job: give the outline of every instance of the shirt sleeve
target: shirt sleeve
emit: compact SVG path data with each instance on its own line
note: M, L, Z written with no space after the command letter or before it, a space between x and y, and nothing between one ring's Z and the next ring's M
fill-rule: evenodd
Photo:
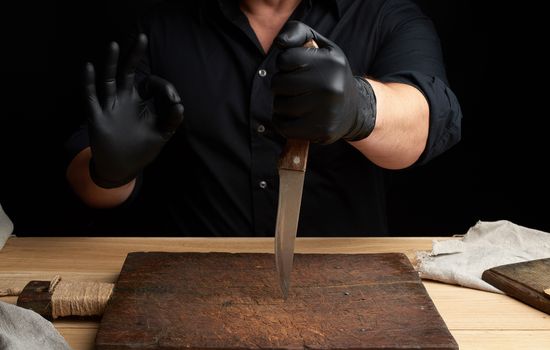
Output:
M412 85L421 91L426 98L430 107L429 134L426 147L416 164L424 164L453 146L460 140L462 112L457 98L450 88L447 80L439 38L430 19L424 15L417 5L408 0L388 0L382 8L379 24L379 34L380 44L369 74L375 79L385 83L394 82Z

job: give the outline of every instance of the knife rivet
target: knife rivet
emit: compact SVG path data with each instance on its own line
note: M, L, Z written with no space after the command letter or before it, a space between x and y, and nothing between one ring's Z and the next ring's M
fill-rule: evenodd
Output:
M298 156L294 156L293 161L293 162L295 165L299 165L301 161L300 157Z
M260 180L259 185L261 189L265 189L267 186L267 182L265 181L261 181Z

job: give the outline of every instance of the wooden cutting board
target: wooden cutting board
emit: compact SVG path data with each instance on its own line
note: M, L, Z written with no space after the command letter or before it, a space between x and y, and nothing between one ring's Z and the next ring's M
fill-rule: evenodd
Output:
M173 253L150 252L146 253L130 253L127 257L111 298L102 319L96 340L96 348L100 350L127 349L253 349L268 348L291 349L459 349L451 335L406 256L402 254L323 255L319 254L296 255L289 298L284 302L276 280L273 254Z
M505 265L499 266L485 271L482 275L482 279L507 294L550 315L550 258Z

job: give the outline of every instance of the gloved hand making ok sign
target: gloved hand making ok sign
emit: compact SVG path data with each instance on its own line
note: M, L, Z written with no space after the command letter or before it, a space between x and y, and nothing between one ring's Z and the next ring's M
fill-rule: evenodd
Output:
M111 43L107 59L104 79L101 86L104 90L103 97L100 102L96 94L95 73L92 63L87 63L85 71L85 86L87 98L88 126L92 157L90 165L90 175L97 185L106 188L120 187L134 179L146 165L153 161L181 123L183 119L183 108L180 97L171 83L157 76L151 75L144 79L136 89L134 85L136 67L147 49L147 36L141 34L123 67L122 73L117 81L117 66L119 51L117 43Z
M303 23L295 21L289 21L274 41L282 51L277 58L278 73L272 78L272 89L274 93L273 122L276 129L285 137L303 139L326 144L332 143L340 139L351 141L361 140L369 136L374 128L376 117L376 100L372 87L365 79L353 75L345 54L338 46ZM303 45L313 39L320 48L304 48Z

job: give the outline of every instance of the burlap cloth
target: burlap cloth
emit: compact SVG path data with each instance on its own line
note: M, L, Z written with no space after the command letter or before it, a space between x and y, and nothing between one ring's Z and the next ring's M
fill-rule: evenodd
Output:
M544 258L550 258L550 234L545 232L523 227L508 221L484 222L480 221L474 226L470 228L463 238L454 240L434 241L431 252L417 252L417 268L421 277L425 279L429 279L497 293L503 293L480 278L485 270L496 266L515 263Z

